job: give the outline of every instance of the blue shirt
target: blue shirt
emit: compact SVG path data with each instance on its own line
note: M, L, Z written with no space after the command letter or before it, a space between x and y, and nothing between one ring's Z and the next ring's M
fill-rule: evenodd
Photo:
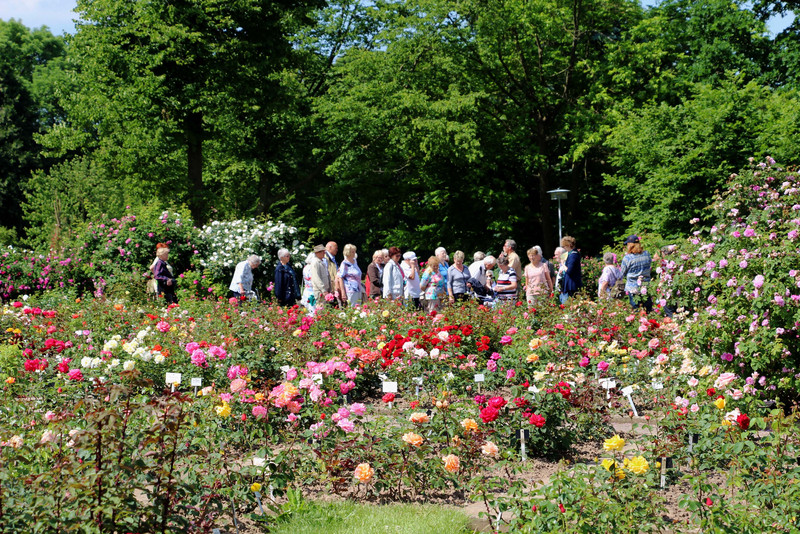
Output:
M646 250L639 254L627 254L623 259L621 263L621 276L626 278L625 290L628 292L637 292L640 287L638 280L641 275L642 279L642 284L650 282L651 268L652 260L650 255Z

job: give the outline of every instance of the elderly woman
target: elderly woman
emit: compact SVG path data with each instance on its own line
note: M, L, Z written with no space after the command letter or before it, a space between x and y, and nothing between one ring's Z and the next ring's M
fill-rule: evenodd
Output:
M382 250L377 250L373 252L372 261L367 268L367 283L368 295L370 299L379 298L382 296L382 275L384 267L383 252Z
M604 267L598 282L598 299L611 299L611 291L617 282L622 278L620 269L616 265L616 254L608 252L603 255Z
M303 289L301 303L309 312L313 313L315 308L315 300L313 294L313 287L311 279L311 263L314 258L314 253L309 253L306 258L302 273L303 281Z
M649 314L652 310L652 300L651 296L647 294L647 283L649 283L651 278L651 273L652 259L649 253L642 248L639 237L635 235L631 235L625 240L626 254L621 263L621 271L620 276L625 277L626 281L625 289L628 294L630 304L635 310L641 303Z
M425 302L425 308L427 312L438 310L441 305L441 296L445 294L446 290L446 282L440 271L440 262L437 256L430 256L420 279L421 285L421 289L424 290Z
M279 262L275 269L274 280L274 294L280 306L293 306L300 297L299 291L294 270L289 264L291 257L289 251L284 248L280 248L277 254Z
M261 261L260 257L256 255L250 255L246 260L237 264L229 288L235 298L248 297L252 295L253 271L260 265Z
M162 247L157 249L157 260L152 267L153 273L153 277L156 281L157 285L157 291L158 295L162 295L168 304L177 304L178 302L175 292L176 283L172 266L168 262L168 258L170 250L168 247Z
M390 247L389 252L390 260L384 267L382 283L383 283L383 297L392 300L403 299L403 276L401 268L399 264L402 258L402 251L397 247Z
M560 300L561 304L565 304L569 298L579 291L583 285L581 269L581 254L575 249L576 243L575 237L569 236L564 236L561 241L561 246L566 252L566 258L564 262L564 273L560 296Z
M361 304L363 295L361 282L362 276L362 272L356 262L356 246L351 244L346 244L343 251L344 259L340 265L337 274L337 279L340 286L344 288L348 304L351 306L356 306Z
M526 294L526 299L529 306L534 306L544 297L550 294L553 290L553 282L550 277L550 272L548 266L543 262L542 251L538 245L529 249L527 253L530 263L525 267L524 274L526 282L524 287Z
M447 277L447 289L449 300L451 304L457 301L462 301L468 299L469 295L469 289L468 284L471 278L471 274L467 266L464 265L465 254L458 249L453 256L454 263L449 267Z

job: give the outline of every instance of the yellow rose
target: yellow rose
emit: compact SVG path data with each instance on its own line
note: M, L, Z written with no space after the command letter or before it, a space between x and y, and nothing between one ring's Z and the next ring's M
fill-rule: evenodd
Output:
M256 482L250 486L250 490L254 492L260 492L262 487L262 486L260 483Z
M611 438L605 440L603 445L604 449L608 451L621 450L625 444L625 440L621 438L617 435L615 435Z
M533 363L538 361L539 360L539 356L537 354L533 353L531 354L530 354L526 357L526 361L529 363Z
M386 343L384 342L380 342L377 347L379 349L377 350L381 350L385 347Z
M528 343L529 347L531 350L535 350L542 346L542 340L539 338L534 338Z
M293 332L293 336L295 337L299 337L302 335L302 331L301 329L297 329Z
M630 459L627 463L627 469L632 472L640 475L645 473L649 469L649 464L643 456L637 456Z
M613 459L604 459L601 463L602 467L606 469L606 470L610 472L612 467L615 467L616 463Z
M720 410L724 409L726 405L725 399L720 397L721 398L717 398L714 402L714 405Z
M217 406L215 408L216 413L221 417L229 417L231 414L231 409L228 403L224 402L223 401L223 405Z
M615 472L615 477L620 480L623 480L626 476L624 470L621 468L617 468Z
M466 433L478 431L478 425L475 419L467 418L463 420L462 419L461 424L464 429Z
M384 310L382 313L382 317L386 318L387 317L389 316L389 312L388 310Z

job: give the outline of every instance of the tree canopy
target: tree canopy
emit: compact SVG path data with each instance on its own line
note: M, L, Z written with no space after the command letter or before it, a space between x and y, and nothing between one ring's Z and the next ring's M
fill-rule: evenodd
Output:
M764 24L770 14L794 12L795 3L668 0L650 9L630 0L508 0L501 2L434 0L343 0L324 4L318 0L148 1L79 0L76 32L65 41L43 29L30 31L17 21L0 23L0 173L1 225L23 230L32 246L53 247L70 227L101 214L119 215L126 206L187 206L196 221L252 216L277 217L305 229L310 239L336 238L369 247L397 244L422 250L443 244L467 250L496 249L505 238L553 251L558 233L556 207L546 191L559 187L571 190L564 206L564 232L575 236L588 253L596 253L630 231L646 231L669 237L688 231L688 220L708 203L722 178L759 156L796 161L798 32L793 26L771 39Z

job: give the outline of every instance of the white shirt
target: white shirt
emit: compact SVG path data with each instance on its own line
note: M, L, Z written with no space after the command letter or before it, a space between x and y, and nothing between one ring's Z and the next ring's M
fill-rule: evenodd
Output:
M247 259L237 264L229 289L232 291L239 293L246 293L250 291L252 287L253 277L251 267ZM238 288L241 283L242 289Z
M486 270L485 265L483 260L482 260L471 263L469 267L469 270L472 277L479 281L482 285L486 285Z
M399 298L403 296L403 276L397 263L392 259L384 266L383 277L383 298Z
M405 283L404 296L407 298L420 298L422 290L421 291L420 274L419 269L417 269L413 279L410 277L412 273L412 266L405 261L402 261L400 265L405 275L406 285Z

